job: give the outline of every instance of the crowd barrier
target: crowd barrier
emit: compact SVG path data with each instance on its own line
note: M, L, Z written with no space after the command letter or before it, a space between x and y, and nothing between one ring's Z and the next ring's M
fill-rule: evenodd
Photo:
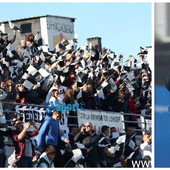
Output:
M141 132L143 135L152 125L152 119L151 115L137 114L131 113L117 112L109 111L82 109L81 109L77 111L77 116L72 116L67 113L66 114L63 118L62 118L68 128L75 126L79 127L82 124L88 121L92 122L96 131L96 132L100 133L101 131L101 126L103 125L107 125L110 127L116 127L119 132L123 133L125 132L125 128L130 124L133 128L134 132ZM13 102L4 102L4 104L9 104L14 106L16 110L15 111L7 110L7 109L2 111L5 113L10 114L10 113L15 114L34 114L34 117L32 117L36 122L41 123L42 119L43 121L43 116L45 116L45 110L44 105L28 104L22 103L24 104ZM69 124L63 119L69 119L67 118L79 119L77 120L78 124ZM127 115L128 116L137 116L138 120L134 121L126 120ZM35 120L35 114L36 116L38 120ZM42 114L43 112L43 115L39 115ZM26 119L27 118L23 119L26 120ZM136 128L133 127L138 127Z

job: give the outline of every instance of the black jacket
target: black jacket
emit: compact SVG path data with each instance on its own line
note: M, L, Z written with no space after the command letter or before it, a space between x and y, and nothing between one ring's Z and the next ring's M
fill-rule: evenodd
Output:
M0 149L4 148L4 138L5 136L9 136L11 134L11 130L4 131L0 130Z
M91 148L90 152L86 155L87 157L86 156L87 160L88 160L96 162L96 161L98 162L100 161L99 150L98 143L99 139L100 139L98 135L93 131L93 133L91 135L87 133L84 133L80 132L74 137L74 141L77 142L79 142L83 144L83 146L84 144L86 148Z
M106 161L106 156L104 152L104 148L106 147L99 147L99 156L101 161ZM101 142L102 145L106 145L110 143L109 142L107 139L105 139L102 141ZM99 139L103 138L104 137L105 137L102 133L99 135Z
M11 40L7 40L7 42L5 43L3 42L0 47L0 52L2 52L3 51L3 53L6 56L6 52L8 51L4 49L7 47L9 43L13 44L16 39L16 35L13 35L13 38ZM4 51L3 50L4 50Z
M95 109L96 106L97 108L97 103L96 99L93 94L93 93L88 92L84 91L82 93L82 102L86 103L85 104L84 108L85 107L87 109Z

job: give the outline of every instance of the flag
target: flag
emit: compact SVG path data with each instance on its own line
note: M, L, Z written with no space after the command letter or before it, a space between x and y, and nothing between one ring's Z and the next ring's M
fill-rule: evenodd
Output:
M8 21L10 29L14 30L18 30L16 31L21 32L21 29L20 29L14 25L11 21Z
M102 137L98 142L98 146L104 148L102 147L106 147L110 145L111 145L109 141L108 141L106 137Z

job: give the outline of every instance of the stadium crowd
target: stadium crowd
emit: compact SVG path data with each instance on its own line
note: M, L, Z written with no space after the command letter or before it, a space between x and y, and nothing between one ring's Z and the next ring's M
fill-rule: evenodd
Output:
M97 45L95 47L84 45L76 49L73 41L69 40L63 40L57 45L53 51L49 51L43 43L43 41L38 32L36 35L28 34L26 39L22 40L18 48L14 49L12 45L17 37L15 29L13 37L10 41L7 34L1 33L0 46L0 97L3 109L7 110L15 111L14 105L4 102L10 102L34 104L44 105L45 103L50 106L63 103L70 104L83 103L84 109L91 109L107 111L131 113L147 115L151 115L151 77L152 75L147 58L147 50L141 47L138 56L138 61L134 56L130 55L127 61L123 62L123 54L117 56L111 50L104 48L100 51ZM34 121L28 122L23 127L22 117L18 117L15 113L5 113L5 119L10 121L15 130L0 131L2 140L0 140L0 166L4 168L6 158L5 153L3 136L11 136L15 150L15 161L9 166L16 167L73 167L77 166L92 167L112 167L117 164L123 166L131 166L131 160L145 160L149 161L151 158L151 135L146 133L143 137L143 146L137 147L132 130L132 126L138 128L138 124L130 124L126 125L126 134L116 138L112 138L112 131L116 131L113 126L111 130L108 126L102 126L102 133L98 136L93 130L93 125L89 122L87 122L79 128L75 126L71 127L68 139L63 136L60 132L59 120L61 116L61 111L51 110L46 115L41 127L38 129ZM37 148L34 148L30 139L32 136L38 136ZM126 116L125 119L131 121L137 121L137 116ZM68 118L68 124L78 124L76 119ZM71 110L68 115L77 116L77 110ZM76 155L81 151L81 159L76 160ZM30 126L33 126L34 130L30 132L27 131ZM1 123L0 128L7 127ZM64 150L63 153L59 150Z

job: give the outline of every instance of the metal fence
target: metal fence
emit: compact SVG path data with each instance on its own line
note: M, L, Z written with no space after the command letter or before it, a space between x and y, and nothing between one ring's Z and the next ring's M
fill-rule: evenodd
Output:
M150 119L150 120L152 119L151 115L136 114L132 113L128 113L120 112L122 118L123 126L124 131L125 129L129 124L133 127L134 124L134 127L138 127L137 126L139 127L137 128L133 128L133 131L137 132L141 132L143 135L146 131L146 123L145 119ZM24 102L24 104L13 102L4 102L4 104L8 104L16 106L16 105L21 106L35 107L44 108L44 105L29 104L25 104ZM138 121L133 121L127 120L124 118L128 116L136 116L138 117ZM3 112L8 114L12 113L21 114L14 111L9 110L5 109L7 110L3 110ZM78 124L68 124L68 127L78 126ZM72 118L77 119L77 116L73 116L69 115L68 117ZM108 112L108 114L113 112L110 111L106 111ZM8 123L11 120L7 120ZM101 112L101 110L98 111ZM79 112L76 113L79 114Z

